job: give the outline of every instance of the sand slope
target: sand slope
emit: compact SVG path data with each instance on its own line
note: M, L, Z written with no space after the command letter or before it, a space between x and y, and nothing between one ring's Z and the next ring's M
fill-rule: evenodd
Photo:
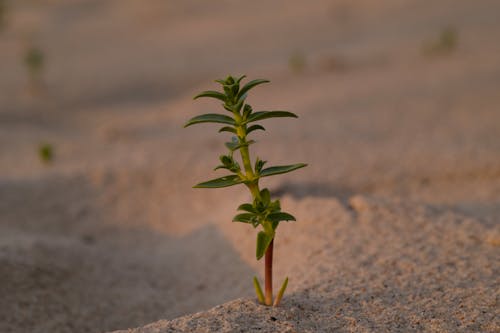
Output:
M355 196L350 201L351 210L333 199L306 199L300 202L286 201L301 213L301 223L292 231L287 229L278 239L280 244L293 237L293 245L278 246L279 259L292 258L290 273L293 277L294 290L279 308L267 308L256 304L255 299L238 299L204 312L168 321L161 321L127 332L172 332L179 331L212 332L278 331L283 332L321 332L344 331L367 332L397 331L414 332L428 331L439 332L494 332L499 329L498 314L498 251L489 240L489 229L476 219L425 205L406 204L399 201L387 201L365 196Z

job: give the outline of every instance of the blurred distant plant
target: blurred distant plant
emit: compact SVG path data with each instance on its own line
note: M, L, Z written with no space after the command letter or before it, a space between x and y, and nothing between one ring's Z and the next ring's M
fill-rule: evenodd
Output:
M30 46L26 51L24 55L23 61L28 71L30 79L30 83L35 87L40 86L42 82L41 78L45 60L43 52L39 48L35 46Z
M52 162L54 157L54 150L52 145L48 143L43 143L39 145L38 149L38 153L39 157L42 162L47 164Z
M437 39L431 42L424 43L423 48L423 53L427 55L442 55L451 54L455 50L458 45L458 33L455 28L450 26L443 29L440 33Z
M6 23L7 6L5 0L0 0L0 31L5 27Z
M301 73L305 70L306 64L306 59L303 53L298 51L296 51L289 57L288 64L288 65L291 71L295 73Z
M252 202L241 204L237 209L244 212L235 216L233 222L247 223L256 228L261 225L262 230L258 232L256 244L256 259L261 259L265 254L265 297L263 294L258 279L254 276L254 284L259 302L268 306L273 305L272 284L272 270L273 246L276 229L281 221L295 221L295 217L281 210L280 201L271 199L270 191L266 188L260 190L259 183L260 178L286 173L306 166L304 163L264 168L266 162L257 157L253 165L248 147L256 141L247 139L248 134L257 130L265 130L265 128L255 122L266 119L280 117L290 117L297 118L296 114L286 111L260 111L254 112L251 106L245 103L248 91L258 85L268 83L268 80L258 79L251 81L240 87L240 83L245 77L236 78L229 76L224 80L215 80L222 85L223 91L205 91L199 94L194 98L209 97L222 101L222 106L230 115L210 113L194 117L187 122L185 127L201 123L218 123L226 125L218 131L234 134L231 141L225 144L229 154L219 156L221 164L214 169L227 169L232 174L195 185L194 188L218 188L242 184L248 188L252 196ZM288 283L287 277L274 302L274 307L279 304ZM243 167L236 161L234 154L239 151Z

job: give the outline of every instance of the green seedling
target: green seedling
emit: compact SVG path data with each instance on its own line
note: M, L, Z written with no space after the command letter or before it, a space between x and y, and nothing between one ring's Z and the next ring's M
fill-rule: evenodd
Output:
M40 159L43 163L48 164L52 162L54 157L54 150L52 145L47 143L44 143L39 145L38 150L38 154Z
M239 205L238 210L243 212L233 217L233 222L240 222L249 224L256 228L260 226L262 230L257 233L256 250L256 257L258 261L265 256L265 296L262 292L258 279L254 277L254 285L259 302L269 306L273 305L272 274L273 248L276 229L281 221L296 221L295 217L281 210L280 201L271 199L270 191L266 188L260 189L258 181L262 178L287 173L307 166L302 163L290 165L275 166L264 168L266 162L257 157L253 164L248 147L256 142L246 137L252 132L266 129L261 125L255 122L272 118L288 117L297 118L296 114L286 111L260 111L254 112L252 108L246 101L248 91L260 84L268 83L268 80L260 79L253 80L240 87L240 83L245 77L236 78L229 76L224 80L215 80L222 85L222 92L216 91L205 91L194 97L195 99L203 97L213 98L223 102L222 106L229 114L219 114L213 113L197 116L186 122L185 127L202 123L216 123L225 125L218 131L234 134L231 140L225 144L229 153L219 156L220 164L215 169L225 169L231 174L198 184L194 188L219 188L242 184L246 186L252 195L252 202ZM285 291L288 281L287 277L274 303L274 305L278 306ZM236 160L235 152L239 152L241 159L242 165Z
M7 7L5 0L0 0L0 32L6 25Z
M423 49L424 54L431 55L444 55L451 54L456 48L458 44L458 33L454 27L448 27L443 29L440 33L438 37L435 41L424 44Z
M35 85L41 81L41 77L44 65L44 55L42 51L38 47L32 46L26 50L23 60L29 74L31 82Z

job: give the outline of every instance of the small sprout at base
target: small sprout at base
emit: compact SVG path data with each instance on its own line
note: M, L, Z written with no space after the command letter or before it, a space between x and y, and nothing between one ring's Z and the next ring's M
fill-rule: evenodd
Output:
M47 143L44 143L39 145L38 152L39 157L42 162L48 164L52 162L54 157L54 150L52 145Z
M273 306L275 307L279 306L279 305L287 287L288 283L288 278L287 276L275 299Z
M260 303L271 306L273 302L272 297L272 274L273 246L277 227L284 221L296 221L292 214L281 211L280 200L272 200L269 190L265 188L261 190L259 184L261 178L287 173L308 166L303 163L287 165L264 167L266 162L257 157L253 164L250 153L250 145L257 142L246 138L250 133L257 130L266 130L259 124L248 124L272 118L299 118L295 113L280 110L266 111L254 111L252 107L246 103L248 92L255 87L270 81L262 79L252 80L241 86L239 85L245 76L237 78L228 75L227 79L214 81L222 85L222 91L207 90L197 95L193 98L212 98L223 102L224 114L213 113L195 116L188 121L184 127L205 123L223 124L218 132L234 134L230 142L226 142L225 147L229 150L228 154L218 156L220 164L216 166L215 170L224 169L232 173L228 175L197 184L195 188L220 188L242 184L246 186L252 195L252 202L241 204L237 209L245 212L235 215L232 221L250 224L253 228L263 227L257 234L256 243L256 259L259 260L265 256L265 294L263 293L258 280L254 277L254 286ZM284 293L288 280L287 278L274 304L278 305ZM239 151L241 159L241 165L232 156Z
M257 296L258 300L260 304L264 304L265 301L263 292L261 288L260 284L257 278L258 277L254 277L253 282L254 286Z

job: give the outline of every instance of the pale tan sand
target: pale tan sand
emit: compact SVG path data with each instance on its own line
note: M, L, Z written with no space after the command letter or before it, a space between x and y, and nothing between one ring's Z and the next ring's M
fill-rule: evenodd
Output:
M241 2L149 1L147 6L135 1L52 0L42 5L11 1L7 27L0 35L0 332L102 332L118 330L133 332L423 332L498 332L500 328L500 112L499 5L497 1L359 1L318 1L306 7L302 1ZM255 230L246 225L230 222L238 204L250 199L244 188L194 190L192 184L223 174L212 172L227 136L215 134L217 126L181 127L189 117L218 108L217 102L191 100L196 92L217 87L211 80L229 73L270 78L273 83L266 88L256 88L248 100L255 108L284 109L299 113L300 120L269 120L264 124L269 131L257 134L253 151L272 164L309 162L307 169L263 181L282 201L283 208L297 216L297 223L284 223L278 230L275 254L275 288L288 276L290 286L279 309L257 306L251 280L254 275L261 276L263 263L254 260ZM30 39L43 46L47 60L43 89L36 95L26 90L27 78L19 59ZM458 46L449 54L422 54L423 46L433 42L445 26L454 26L458 34ZM55 159L49 166L39 162L36 149L41 142L51 142L55 149ZM298 73L288 66L291 56L304 56L305 67Z

